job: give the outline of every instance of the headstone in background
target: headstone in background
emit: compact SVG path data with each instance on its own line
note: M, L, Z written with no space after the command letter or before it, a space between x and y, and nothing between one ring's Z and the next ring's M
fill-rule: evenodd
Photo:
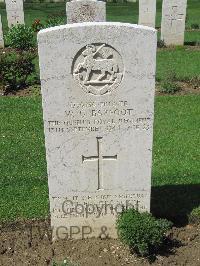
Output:
M156 28L155 27L156 11L156 0L139 0L139 20L138 24L147 26Z
M185 24L186 14L187 0L175 0L171 1L167 0L163 0L162 9L161 33L161 40L163 40L166 45L183 45L184 43L184 38Z
M12 27L13 25L20 24L24 24L24 15L23 4L23 0L5 0L6 5L7 19L8 23L8 27Z
M63 238L103 237L108 234L112 237L116 237L115 221L118 213L122 210L122 206L136 208L141 211L150 211L151 172L154 108L155 72L157 39L155 30L142 26L119 23L97 23L96 22L66 25L40 31L38 35L40 72L42 91L46 154L48 169L48 177L51 219L54 239Z
M66 6L67 10L66 9L67 15L67 24L71 23L86 22L102 22L106 21L106 2L101 1L89 0L83 0L77 1L73 0L75 1L67 2Z
M56 3L65 2L65 0L45 0L45 2L48 2L53 3L51 2Z
M4 43L3 30L2 26L1 15L0 16L0 48L4 48Z

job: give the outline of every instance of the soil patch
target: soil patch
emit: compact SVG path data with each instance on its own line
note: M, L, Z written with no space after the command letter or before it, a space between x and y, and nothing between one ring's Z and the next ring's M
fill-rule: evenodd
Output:
M31 86L25 87L15 91L9 91L6 95L4 92L3 87L0 86L0 96L5 97L19 97L36 96L41 95L41 92L40 85L33 85L35 86Z
M156 94L157 96L168 95L200 95L200 81L198 80L197 80L193 82L177 82L177 83L180 88L180 90L173 94L165 93L159 91L160 85L161 84L157 84L156 87Z
M41 221L29 221L13 224L1 225L0 230L0 265L13 265L17 266L26 265L52 265L53 261L59 263L63 262L65 259L71 261L74 265L85 266L98 266L107 265L111 266L132 265L144 266L145 265L186 265L195 266L200 265L200 225L187 225L186 227L176 228L175 227L169 232L170 240L151 263L146 259L139 258L135 254L131 254L129 248L120 243L119 240L107 239L62 240L57 241L53 243L51 241L50 225L49 220L45 220Z
M170 46L160 48L162 47L159 47L156 49L159 51L175 51L173 50L178 49L189 51L200 51L200 45L195 45L195 42L188 42L188 45L181 46L179 46L176 48L177 47L172 45ZM193 43L193 45L189 45L191 43Z

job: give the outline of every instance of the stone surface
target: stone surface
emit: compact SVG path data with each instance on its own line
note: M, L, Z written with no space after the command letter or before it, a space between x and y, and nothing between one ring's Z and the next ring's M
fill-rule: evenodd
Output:
M5 0L6 6L7 17L8 23L8 27L11 27L13 25L20 24L24 24L24 15L23 4L23 0Z
M156 9L156 0L139 0L139 20L138 24L147 26L156 28L155 27Z
M161 38L165 43L167 45L182 45L184 44L184 40L185 22L186 14L187 0L172 0L174 1L167 0L163 0L162 11L161 32Z
M4 48L4 42L3 31L2 27L1 14L0 17L0 48Z
M106 3L102 1L86 0L81 0L79 1L75 1L67 2L66 6L67 18L67 23L71 23L88 22L102 22L106 21Z
M39 55L43 105L43 111L49 190L51 217L54 238L77 238L99 236L104 237L106 233L111 237L116 237L115 221L117 214L124 206L137 208L141 211L150 211L151 170L154 106L156 47L156 31L148 27L128 24L99 22L100 23L86 23L66 25L49 29L42 30L38 35Z

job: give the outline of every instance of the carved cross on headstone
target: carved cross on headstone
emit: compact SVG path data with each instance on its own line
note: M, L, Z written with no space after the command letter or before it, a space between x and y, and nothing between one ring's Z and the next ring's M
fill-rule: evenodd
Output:
M7 16L8 26L9 28L15 25L20 24L24 24L24 13L23 4L24 0L5 0L6 6Z
M13 20L14 19L17 24L19 23L19 15L17 15L16 11L12 16Z
M179 7L175 6L172 6L172 13L171 13L165 16L170 20L171 24L172 27L173 21L179 20L182 20L184 15L185 14L177 14L177 8Z
M67 19L67 23L73 23L92 22L102 22L106 21L106 4L104 1L84 0L76 1L78 0L72 0L66 4Z
M117 160L117 155L111 156L103 156L102 143L102 137L97 137L97 156L87 156L87 157L82 155L82 162L88 161L92 162L93 161L97 161L98 163L98 186L97 190L101 190L104 189L103 186L104 181L103 178L103 160Z

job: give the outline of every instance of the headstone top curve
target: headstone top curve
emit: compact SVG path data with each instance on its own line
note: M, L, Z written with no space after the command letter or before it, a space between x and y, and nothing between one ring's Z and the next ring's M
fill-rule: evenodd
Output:
M67 224L67 233L70 238L84 238L82 228L91 228L86 237L101 237L101 228L107 228L109 238L117 238L116 223L117 215L125 208L134 208L141 212L150 211L151 177L155 83L157 36L155 29L145 26L115 22L85 22L65 25L47 29L40 32L38 38L38 45L43 113L48 177L52 235L53 239L63 239L66 234L63 230ZM75 227L80 229L79 233L71 235L70 230ZM86 206L92 209L91 215L85 212ZM97 211L103 207L101 214Z
M38 38L41 35L55 31L66 29L79 28L84 27L103 26L101 27L106 26L123 27L127 27L137 29L145 30L147 31L156 33L157 31L157 30L151 27L135 24L128 23L114 22L82 22L84 23L79 23L69 24L52 27L46 29L42 29L38 34Z

